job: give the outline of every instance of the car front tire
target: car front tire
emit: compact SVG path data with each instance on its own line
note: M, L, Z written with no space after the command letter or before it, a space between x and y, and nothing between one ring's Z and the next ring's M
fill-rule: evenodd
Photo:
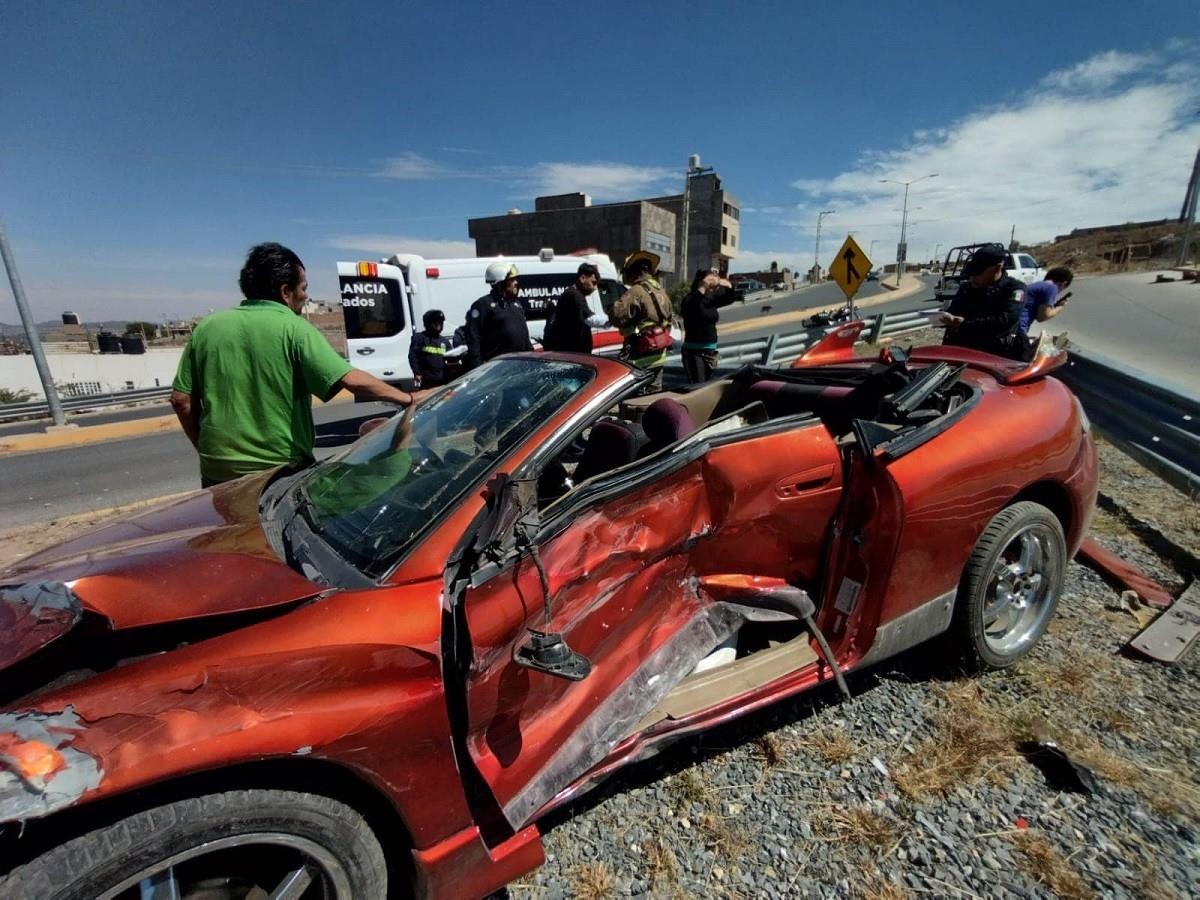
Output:
M1028 654L1044 634L1061 595L1067 560L1066 542L1061 524L1051 511L1037 503L1022 501L1000 511L983 531L968 560L957 595L953 627L967 667L975 671L1009 667Z
M250 896L284 896L315 900L362 900L387 897L387 868L382 848L366 822L355 810L336 800L313 794L274 790L241 790L196 797L145 810L67 841L0 878L0 898L39 898L43 900L123 900L141 897L175 897L236 898Z

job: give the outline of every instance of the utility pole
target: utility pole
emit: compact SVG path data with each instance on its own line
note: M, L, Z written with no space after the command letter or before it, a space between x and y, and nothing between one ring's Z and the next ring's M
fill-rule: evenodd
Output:
M906 255L907 203L908 194L910 185L929 178L938 177L938 173L932 173L909 181L899 181L888 179L879 179L880 183L902 184L905 189L902 216L902 222L900 242L897 248L897 260L896 264L897 274L897 286L899 286L904 270L904 266Z
M1015 224L1013 224L1010 233L1010 240L1008 248L1010 252L1015 249L1014 243L1015 241Z
M1182 266L1187 262L1190 248L1191 234L1195 220L1197 208L1197 196L1200 192L1200 150L1198 150L1191 177L1185 197L1184 207L1181 211L1181 218L1184 224L1184 231L1177 265Z
M813 283L820 283L820 278L819 254L821 234L822 220L825 216L834 214L836 210L824 210L819 212L817 221L815 245L813 275Z
M43 388L54 425L62 427L65 423L65 417L40 341L32 315L29 309L3 224L0 224L0 254L3 258L13 294Z

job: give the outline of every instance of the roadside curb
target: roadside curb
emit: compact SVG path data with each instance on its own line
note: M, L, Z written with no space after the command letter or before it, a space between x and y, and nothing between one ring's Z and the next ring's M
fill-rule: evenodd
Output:
M0 457L83 446L181 430L175 414L167 414L130 421L84 426L63 431L52 431L6 436L0 437ZM354 396L347 391L341 391L326 403L314 400L313 407L350 402Z

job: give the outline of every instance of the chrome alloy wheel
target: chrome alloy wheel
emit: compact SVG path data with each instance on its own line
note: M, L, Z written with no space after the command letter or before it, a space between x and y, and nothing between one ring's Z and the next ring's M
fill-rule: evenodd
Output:
M984 638L990 649L999 654L1012 655L1031 643L1041 631L1043 623L1054 607L1051 591L1054 583L1053 570L1058 563L1054 558L1056 544L1053 533L1044 523L1034 521L1028 524L1015 534L1003 550L993 569L987 591L982 617Z
M280 832L263 832L238 835L205 842L147 867L100 895L100 900L269 900L353 900L349 876L339 861L324 847L304 837Z

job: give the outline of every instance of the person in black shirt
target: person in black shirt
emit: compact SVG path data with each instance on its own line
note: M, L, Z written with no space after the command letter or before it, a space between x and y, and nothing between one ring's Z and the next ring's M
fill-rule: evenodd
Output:
M543 336L543 347L549 351L591 353L593 348L592 327L600 327L607 323L606 317L593 314L586 297L596 291L599 283L600 275L598 266L585 261L578 268L576 283L563 292L558 299Z
M419 388L434 388L445 384L454 377L447 367L447 352L458 346L456 338L442 336L445 320L445 314L439 310L429 310L423 314L424 331L414 334L410 347L409 359L414 377L415 386Z
M729 281L710 270L699 270L693 279L691 291L684 300L681 308L684 330L682 350L682 363L689 382L694 384L704 382L710 378L718 363L717 324L719 320L719 308L730 305L737 297Z
M946 312L941 313L941 320L947 326L943 344L960 346L1014 359L1024 359L1027 355L1027 342L1019 331L1025 284L1004 274L1005 250L1000 244L981 246L963 267L964 279Z
M524 309L518 299L518 269L513 263L497 262L488 265L484 279L492 285L490 293L477 300L469 309L466 322L467 344L467 369L475 368L482 363L502 354L532 350Z

